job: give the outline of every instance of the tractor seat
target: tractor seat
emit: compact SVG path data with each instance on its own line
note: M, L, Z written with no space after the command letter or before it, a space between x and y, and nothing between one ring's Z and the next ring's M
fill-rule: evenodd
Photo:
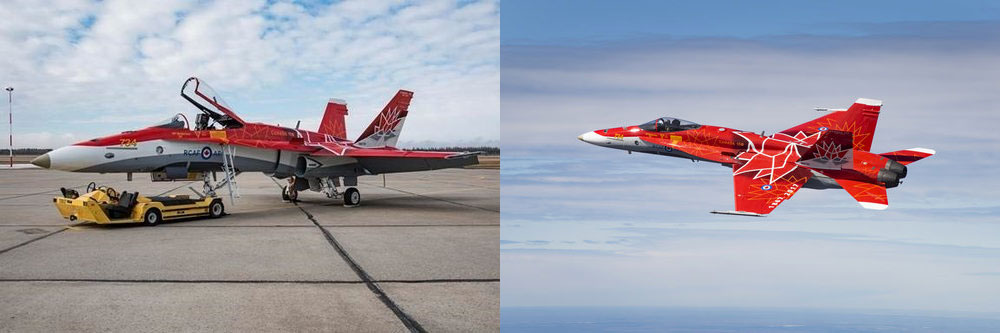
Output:
M131 211L136 203L138 197L137 193L130 193L123 191L119 196L118 203L114 204L104 205L104 207L108 213L109 218L123 218L131 215Z

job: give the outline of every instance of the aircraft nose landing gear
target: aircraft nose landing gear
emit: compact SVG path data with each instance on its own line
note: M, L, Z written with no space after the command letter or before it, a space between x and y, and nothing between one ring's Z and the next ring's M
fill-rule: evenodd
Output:
M295 188L296 177L293 176L288 178L288 185L282 187L282 200L289 202L294 202L293 203L297 201L297 196L298 192Z

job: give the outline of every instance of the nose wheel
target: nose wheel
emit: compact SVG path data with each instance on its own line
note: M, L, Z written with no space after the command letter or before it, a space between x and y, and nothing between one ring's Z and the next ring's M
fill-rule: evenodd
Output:
M290 202L294 202L297 201L297 197L298 191L293 188L295 187L291 186L283 186L282 189L282 200Z

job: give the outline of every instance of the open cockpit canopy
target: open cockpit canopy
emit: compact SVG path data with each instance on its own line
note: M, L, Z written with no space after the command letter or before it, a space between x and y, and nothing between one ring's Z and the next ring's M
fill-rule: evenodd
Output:
M238 128L243 126L243 120L239 118L218 94L208 85L195 77L190 77L184 84L180 95L193 104L206 115L225 128ZM207 126L207 118L203 117L199 117L196 129L203 129Z
M638 126L642 129L647 131L666 132L672 132L699 128L702 125L688 121L680 119L668 117L663 117L650 121Z

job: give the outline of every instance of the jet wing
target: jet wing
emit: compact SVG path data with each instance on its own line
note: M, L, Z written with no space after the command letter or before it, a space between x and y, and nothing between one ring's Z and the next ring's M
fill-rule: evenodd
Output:
M412 151L399 149L390 147L382 148L359 148L343 144L331 142L314 143L314 145L323 148L311 154L314 156L336 156L360 158L417 158L444 159L455 158L472 155L477 155L478 153L443 152L429 151Z
M779 132L791 136L801 133L808 135L829 130L834 130L850 132L853 138L853 148L866 151L870 149L880 110L883 101L864 98L859 98L846 110L834 111L807 122Z
M334 156L355 158L361 166L371 174L432 170L436 169L458 167L469 165L478 164L478 152L453 152L413 151L403 150L391 147L379 148L360 148L349 145L330 142L316 143L322 149L310 154L314 156Z
M808 180L812 174L808 168L798 167L770 183L768 177L755 178L756 174L752 172L739 173L734 175L734 185L735 211L714 211L711 213L722 214L759 216L765 216L772 211L779 205L793 196ZM734 165L734 172L739 169L740 165Z

